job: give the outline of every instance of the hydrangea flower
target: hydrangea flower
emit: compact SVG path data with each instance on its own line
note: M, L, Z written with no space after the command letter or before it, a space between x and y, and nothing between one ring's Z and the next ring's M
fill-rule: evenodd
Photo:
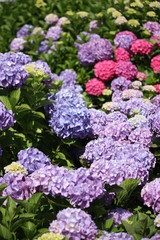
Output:
M63 32L63 31L60 26L53 26L55 27L50 27L47 32L46 37L48 39L53 39L51 40L55 41L59 40L60 37Z
M107 218L108 219L113 217L113 222L114 226L115 226L122 223L121 221L124 220L126 220L134 214L129 211L125 209L119 208L117 208L112 210L108 213Z
M41 41L37 52L40 54L40 53L44 52L45 53L49 53L50 48L49 45L49 41L47 40L43 40L45 41Z
M16 174L17 173L28 174L27 170L23 167L24 166L17 162L12 162L11 164L5 167L4 168L6 174L8 172Z
M49 158L42 152L40 151L36 148L27 148L29 149L19 151L18 156L18 162L23 165L28 172L30 174L37 170L37 169L42 168L46 166L51 164L51 162Z
M141 197L143 198L144 202L144 204L148 206L148 207L152 207L152 208L156 213L160 213L160 178L156 178L156 179L148 183L146 183L146 185L142 188L141 193Z
M81 64L85 66L87 65L91 65L95 63L103 60L107 60L112 58L112 56L113 48L111 44L107 39L102 39L98 35L91 37L91 39L86 43L82 44L78 52L78 57Z
M142 90L148 92L156 92L156 90L154 86L150 85L146 85L142 87Z
M122 94L123 92L119 90L118 90L114 91L114 93L112 95L112 102L117 102L122 101Z
M155 89L156 93L160 93L160 84L156 84L153 86Z
M57 220L55 220L50 224L49 231L55 233L59 233L63 235L64 237L65 235L70 239L78 240L82 239L89 240L94 240L97 234L97 228L95 224L92 220L90 215L86 213L83 210L77 209L68 208L61 211L57 214Z
M98 96L102 95L103 92L106 87L104 83L96 78L95 78L88 80L88 82L86 84L86 90L87 94L94 96Z
M130 51L131 49L131 52L135 55L139 54L142 55L151 55L153 51L153 44L149 42L144 39L139 39L135 41L134 41L132 45Z
M15 122L13 112L11 110L7 110L3 104L2 103L1 101L0 103L0 128L1 130L5 130L8 129L8 128L13 126Z
M76 79L77 75L76 72L70 69L66 69L60 73L58 80L63 81L63 85L64 84L68 86L73 84L74 86L76 83Z
M119 61L116 66L116 74L118 77L122 76L120 77L124 77L129 80L133 80L136 76L137 74L137 70L136 66L131 63L132 62Z
M61 234L57 233L53 233L49 232L51 233L45 233L40 237L36 240L63 240L64 238Z
M155 219L154 221L154 225L157 227L160 227L160 214L158 214Z
M133 129L136 128L142 128L140 127L144 128L149 126L149 124L148 120L145 116L138 114L134 115L136 116L130 118L129 120L128 118L128 121L131 125Z
M116 36L127 35L128 36L132 36L132 37L134 41L138 38L136 36L133 32L125 30L126 31L122 31L116 34Z
M66 25L70 24L70 20L66 17L62 17L60 18L59 18L57 23L56 26L59 26Z
M70 91L70 89L61 89L56 95L56 99L51 112L49 124L53 132L58 136L62 138L69 138L69 137L74 139L79 138L85 138L89 134L91 130L90 123L90 118L89 113L84 101L83 101L81 97L78 97L75 91Z
M116 65L114 61L110 60L105 60L101 62L98 62L94 67L94 72L96 77L103 81L109 81L113 79L115 75L116 67Z
M148 30L151 34L154 34L155 31L159 31L160 29L160 24L157 22L151 21L146 22L144 25L143 23L143 28Z
M17 51L15 52L19 51L22 51L24 49L24 45L26 42L26 40L21 37L19 38L14 38L10 44L10 50L13 51Z
M4 60L6 60L10 61L16 65L16 64L20 65L24 65L30 63L31 63L31 58L30 56L25 54L21 52L13 53L15 52L7 52L4 54L3 55Z
M151 61L151 68L153 68L153 71L156 73L160 73L160 55L156 55L158 56L153 57Z
M149 120L152 131L158 133L159 135L160 131L160 123L159 125L160 121L160 111L157 111L157 112L149 117Z
M113 80L112 79L111 85L111 89L114 91L119 90L124 91L122 90L128 89L132 82L124 77L119 77L117 78Z
M98 21L96 20L92 20L89 24L89 33L90 31L91 33L92 29L97 29L98 28L98 24L97 26Z
M116 49L115 52L115 56L116 62L121 61L130 61L130 57L128 51L127 51L123 48L120 47Z
M142 72L138 72L136 76L136 78L140 81L142 81L146 79L147 78L146 74Z
M144 128L140 127L138 128L137 128L131 132L128 138L132 143L140 143L146 146L148 146L150 143L152 139L152 134L149 128Z
M28 24L23 25L19 30L18 29L16 36L17 34L17 38L26 37L30 36L31 32L31 31L33 28L33 26Z
M3 191L2 195L5 196L9 196L15 200L26 200L32 196L35 192L35 188L32 181L30 177L25 176L25 175L20 173L18 174L11 173L7 173L3 176L3 180L7 185L7 186Z
M134 89L138 90L138 88L139 90L141 86L142 88L142 83L139 81L133 81L131 85L133 88Z
M117 37L117 34L114 40L114 44L115 44L117 48L123 48L127 51L129 51L132 44L133 44L134 40L132 36L128 35L118 35Z
M155 97L151 99L151 102L157 106L158 107L160 107L160 95L159 95L155 96Z
M128 100L132 98L142 98L143 97L143 93L141 91L134 89L125 89L122 93L122 99L124 100Z
M95 240L121 240L119 239L124 240L134 240L133 236L128 235L128 234L123 232L115 233L114 232L110 233L109 233L105 231L103 231L103 234L98 238Z
M51 14L53 13L46 15L45 19L46 23L50 25L51 24L58 22L58 18L59 19L57 15L55 14Z

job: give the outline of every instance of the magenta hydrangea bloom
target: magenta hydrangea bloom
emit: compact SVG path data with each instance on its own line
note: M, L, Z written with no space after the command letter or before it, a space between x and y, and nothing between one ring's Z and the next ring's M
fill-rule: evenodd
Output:
M137 67L133 64L131 62L119 61L116 66L116 75L119 77L124 77L129 80L133 80L136 76L138 71L137 72Z

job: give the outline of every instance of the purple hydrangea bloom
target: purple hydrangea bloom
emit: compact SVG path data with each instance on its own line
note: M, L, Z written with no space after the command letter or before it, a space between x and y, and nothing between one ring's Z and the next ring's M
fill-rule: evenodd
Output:
M115 226L122 223L121 221L124 220L126 220L134 214L129 211L125 209L119 208L117 208L112 210L108 213L107 218L108 219L113 217L114 222L113 220L114 227Z
M91 141L86 145L84 154L83 155L83 159L85 159L89 162L94 162L92 161L101 162L101 159L105 159L105 161L109 161L114 160L120 161L129 159L133 161L134 162L139 162L143 164L143 165L146 169L150 169L151 167L155 167L155 164L156 160L154 156L149 150L149 149L138 143L131 144L130 142L115 141L112 139L108 137L104 138L100 138Z
M114 42L117 48L121 47L122 48L123 48L128 51L129 51L131 46L134 41L134 38L130 35L118 35L120 36L116 36L114 40Z
M59 80L63 81L63 83L67 85L67 86L69 85L73 85L71 84L75 85L76 83L76 76L77 76L76 72L70 69L65 69L65 70L61 72L59 76Z
M13 126L15 122L13 112L11 110L7 110L4 105L0 102L0 129L3 130L9 129L8 128Z
M63 32L63 31L60 26L53 26L55 27L50 27L47 32L46 37L48 39L53 39L53 41L55 41L59 40L60 36Z
M93 29L97 29L98 27L98 23L97 25L98 21L96 20L92 20L89 24L89 32L93 31L91 30Z
M125 158L121 159L121 160L117 158L108 161L102 157L100 161L94 161L91 165L90 169L90 173L93 177L93 178L98 176L98 178L106 184L113 185L119 185L126 179L131 179L129 178L137 179L141 179L141 184L143 184L147 182L149 176L149 172L148 171L144 165L143 161L141 162L137 161L133 158L129 158L125 156Z
M129 80L128 80L124 77L119 77L117 78L113 80L112 79L111 85L111 89L114 91L118 90L122 91L126 89L128 89L132 82Z
M4 54L3 55L4 60L6 60L10 61L16 65L16 64L20 65L24 65L30 63L32 61L29 55L27 55L21 52L13 53L15 52L8 52Z
M94 177L94 178L90 175L90 171L85 168L80 168L77 170L71 170L67 172L62 180L62 183L61 196L67 197L71 199L70 203L74 206L79 206L81 209L89 207L91 202L95 199L99 197L104 196L103 195L105 191L103 182L97 178Z
M1 71L0 80L0 86L5 88L12 87L16 88L17 89L21 87L23 83L25 83L28 77L29 76L27 71L25 70L23 66L12 61L6 60L6 62L2 56L2 59L0 59L0 73Z
M140 98L131 98L130 100L126 101L121 101L116 103L116 107L123 113L129 115L133 115L138 113L146 117L147 117L152 114L156 112L157 110L157 106L149 102L144 101L144 99Z
M117 91L113 92L112 97L112 102L117 102L122 101L122 94L123 92L119 90L115 90Z
M26 200L32 196L35 192L35 187L34 189L33 183L30 177L25 176L24 174L20 174L6 173L3 177L4 183L8 184L7 185L7 186L3 191L2 195L5 196L9 196L15 200Z
M147 128L149 127L149 123L148 119L144 116L139 114L134 115L136 116L130 118L129 120L128 118L128 122L131 124L132 128L132 129L139 128Z
M24 49L24 45L26 42L27 41L23 39L25 38L19 37L21 38L14 38L10 44L10 50L13 51L17 51L15 52L19 51L22 51Z
M123 232L115 233L114 232L110 233L109 233L105 231L103 231L103 234L96 240L134 240L133 236L128 235L128 234Z
M108 123L112 123L113 121L117 121L126 122L127 120L127 116L124 114L118 111L114 111L116 112L112 112L108 114L107 115L107 121Z
M45 166L50 165L51 163L50 159L42 152L40 151L36 148L27 148L29 149L19 151L18 156L18 162L23 165L28 172L30 174L37 170L37 169L42 168Z
M156 213L160 213L160 178L156 178L156 179L148 183L146 183L146 185L142 188L141 195L142 199L143 197L144 203L144 204L148 206L148 207L152 207L152 208Z
M151 34L154 34L154 32L159 31L160 31L160 24L157 22L151 21L146 22L144 25L143 23L143 28L147 29Z
M81 64L85 66L87 65L91 65L99 61L111 59L113 55L112 56L113 48L111 44L107 39L103 39L98 36L94 37L93 37L86 43L82 44L78 52L78 57Z
M53 108L51 112L49 124L53 132L58 136L62 138L69 138L69 137L74 139L79 138L84 138L89 135L89 134L91 130L90 121L90 117L89 112L82 98L77 95L75 91L69 91L72 89L62 89L56 94L56 98L55 103L51 106L53 106Z
M156 106L160 108L160 94L151 99L151 102L156 105Z
M49 49L50 49L49 45L49 41L47 40L45 40L41 42L38 49L38 53L43 53L41 52L48 53Z
M49 231L55 233L59 233L67 237L72 240L78 240L82 239L87 240L94 240L97 234L97 228L95 224L92 220L90 215L86 213L83 210L77 209L68 208L61 211L57 214L57 220L55 220L50 224Z
M149 238L143 238L140 240L159 240L160 238L160 234L155 234L153 237Z
M30 36L31 32L31 31L33 28L33 26L31 25L26 24L20 28L17 32L17 38Z
M56 195L60 195L62 191L61 192L62 186L62 180L68 171L67 169L63 167L59 167L55 165L49 165L35 171L31 174L31 178L33 182L33 186L39 191L44 192L44 194L48 195L50 193L53 197ZM66 195L67 197L69 196L67 195Z
M149 117L149 120L152 131L156 133L160 134L160 109L159 111Z
M137 128L131 132L128 138L132 143L140 143L146 146L148 146L150 143L152 139L152 134L149 128L146 128L140 127L138 128Z
M90 122L92 131L91 133L91 137L99 136L102 132L103 134L104 129L107 124L107 114L104 112L100 110L93 109L89 109L90 117Z
M133 89L125 89L122 93L122 99L124 100L128 100L132 98L142 98L143 97L143 93L139 90Z
M120 140L127 140L127 138L130 134L132 130L132 129L131 125L128 122L114 121L110 123L104 128L104 131L100 133L100 137L112 137L114 141L115 140L117 141Z
M35 27L32 32L33 35L35 35L39 33L41 37L42 36L45 36L44 30L40 27Z

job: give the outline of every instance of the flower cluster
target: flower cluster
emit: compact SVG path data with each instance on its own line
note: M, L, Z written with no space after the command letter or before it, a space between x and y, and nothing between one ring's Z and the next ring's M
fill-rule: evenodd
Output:
M5 130L8 129L8 128L13 126L15 122L13 112L11 110L7 110L3 104L2 103L1 101L0 103L0 128L1 130Z
M98 80L97 78L95 78L88 80L88 82L86 84L86 92L90 95L96 96L100 96L103 92L105 88L106 88L104 83L103 82Z

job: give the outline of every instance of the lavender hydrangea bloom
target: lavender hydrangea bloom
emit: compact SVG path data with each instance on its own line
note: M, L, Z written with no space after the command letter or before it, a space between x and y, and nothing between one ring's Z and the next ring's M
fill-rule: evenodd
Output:
M55 165L48 165L33 172L30 176L33 182L33 186L39 191L44 192L44 194L48 195L49 193L54 197L55 195L59 195L61 194L62 184L61 182L65 175L68 171L67 169L63 167L59 167ZM69 196L67 195L66 195L67 197Z
M115 90L117 91L113 92L112 97L112 102L117 102L122 101L122 94L123 92L119 90Z
M105 159L105 161L110 161L115 159L120 162L123 160L131 159L134 162L139 162L143 164L143 165L146 169L150 169L151 167L155 167L155 164L156 160L153 154L145 147L139 143L130 144L130 142L115 141L112 139L107 137L105 138L98 138L97 140L93 140L88 143L85 148L85 151L83 155L83 159L85 159L89 162L94 162L92 161L101 162L101 159Z
M132 98L142 98L143 97L143 93L139 90L133 89L125 89L122 93L122 99L124 100L128 100Z
M123 232L115 233L114 232L110 233L109 233L105 231L103 231L103 234L98 238L96 239L99 240L134 240L133 236L128 235L128 234Z
M4 61L3 59L4 58L0 59L0 73L1 71L0 80L0 86L5 88L9 87L13 87L17 89L21 87L23 83L25 83L28 77L29 76L27 71L26 71L22 65L17 64L16 63L8 60Z
M142 199L143 197L144 203L144 204L148 206L148 207L152 207L152 208L156 213L160 213L160 178L156 178L156 179L148 183L146 183L146 185L142 188L141 195Z
M160 131L160 109L159 111L149 117L149 120L152 131L158 133L159 135Z
M77 75L76 72L70 69L67 69L65 70L60 73L59 80L63 81L63 83L67 85L67 86L69 85L73 85L71 84L75 85L76 83L76 79Z
M107 218L108 219L113 217L114 221L113 222L114 226L118 225L119 223L120 225L122 220L126 220L134 214L129 211L125 209L119 208L117 208L112 210L108 213Z
M39 46L38 51L37 51L39 54L43 52L45 53L49 53L48 52L50 48L49 45L49 41L47 40L45 40L41 42Z
M16 65L16 64L20 65L24 65L30 63L32 61L29 55L27 55L21 52L13 53L15 52L8 52L4 54L3 55L4 60L6 60L10 61Z
M151 102L156 105L156 106L160 108L160 95L159 95L155 96L155 97L151 99Z
M15 52L19 51L22 51L24 48L24 44L26 43L26 39L25 41L22 37L18 38L14 38L10 44L10 50L13 51L17 51Z
M130 118L129 120L128 118L128 122L131 124L132 128L133 129L138 128L142 128L140 127L144 128L149 126L149 122L147 118L145 116L138 114L134 115L136 116Z
M147 22L144 24L143 23L143 28L147 29L151 34L155 34L153 33L160 30L160 24L157 22L149 21Z
M123 113L129 115L133 115L138 113L146 117L147 117L152 114L156 112L157 110L157 106L149 102L144 101L144 99L138 98L131 98L130 100L126 101L121 101L116 103L116 107Z
M98 136L103 132L105 127L107 124L107 114L104 112L99 110L93 109L89 109L90 117L90 122L92 131L91 136L92 137Z
M119 185L126 179L131 179L129 178L137 179L141 179L141 184L144 184L148 180L149 174L148 170L146 168L143 163L144 162L135 161L135 159L133 158L128 158L124 157L126 158L119 160L121 159L116 158L108 161L102 157L100 161L94 161L91 165L90 169L90 173L93 177L93 178L98 176L98 178L106 184L113 185Z
M2 195L5 196L9 196L15 200L26 200L32 196L35 192L35 188L34 188L32 180L28 177L23 174L20 174L6 173L3 178L4 182L8 185L7 186L3 191Z
M33 28L33 26L31 25L26 24L20 28L17 32L17 38L30 36L31 32L31 31Z
M15 122L13 112L11 110L7 110L4 105L0 102L0 129L3 130L9 129L8 128L13 126Z
M110 123L114 122L112 121L117 121L126 122L127 120L127 116L124 114L118 111L114 111L116 112L112 112L106 115L108 116L105 118L107 118L107 122Z
M86 213L83 210L77 209L68 208L61 211L57 214L57 220L55 220L50 224L49 231L55 233L59 233L63 235L64 237L65 235L70 239L78 240L82 239L89 240L94 240L97 234L97 228L95 224L92 220L90 215Z
M62 183L61 196L67 197L71 199L70 203L74 206L79 206L81 209L89 207L91 202L95 199L102 196L103 195L105 191L103 182L97 178L94 177L94 178L90 175L90 171L85 168L80 168L77 170L71 170L66 174L62 180Z
M119 77L117 78L113 80L112 79L111 85L111 89L114 91L118 90L122 91L126 89L128 89L132 82L129 80L128 80L124 77Z
M89 32L93 31L91 30L93 29L97 29L98 27L98 23L97 25L98 21L96 20L92 20L89 24Z
M51 112L49 124L53 132L58 136L62 138L69 138L69 137L74 139L79 138L84 138L89 135L90 131L91 131L90 120L89 112L84 102L80 96L79 98L75 91L70 91L70 89L65 88L67 89L61 89L56 95L56 99Z
M30 174L37 170L37 169L42 168L46 166L51 164L51 162L49 158L42 152L40 151L36 148L27 148L29 149L19 151L18 156L18 162L24 166L28 172Z
M128 138L132 143L140 143L146 146L148 146L150 143L152 139L152 134L149 128L146 128L140 127L138 128L137 128L131 132Z
M87 65L91 65L99 61L111 59L113 55L112 56L113 48L111 44L107 39L103 39L98 36L94 37L93 37L86 43L82 44L78 52L78 57L81 64L85 66Z
M129 50L131 46L134 41L133 37L130 35L118 35L120 36L116 36L114 40L114 42L117 48L121 47L122 48L123 48L128 51L129 51Z
M112 137L114 141L115 140L117 141L120 140L127 140L127 138L130 134L132 130L132 129L131 125L128 122L114 121L113 122L108 124L104 129L104 131L100 133L100 137Z
M50 27L47 32L46 37L48 39L53 39L53 41L55 41L59 40L60 36L63 32L63 31L60 26L53 26L55 27Z

